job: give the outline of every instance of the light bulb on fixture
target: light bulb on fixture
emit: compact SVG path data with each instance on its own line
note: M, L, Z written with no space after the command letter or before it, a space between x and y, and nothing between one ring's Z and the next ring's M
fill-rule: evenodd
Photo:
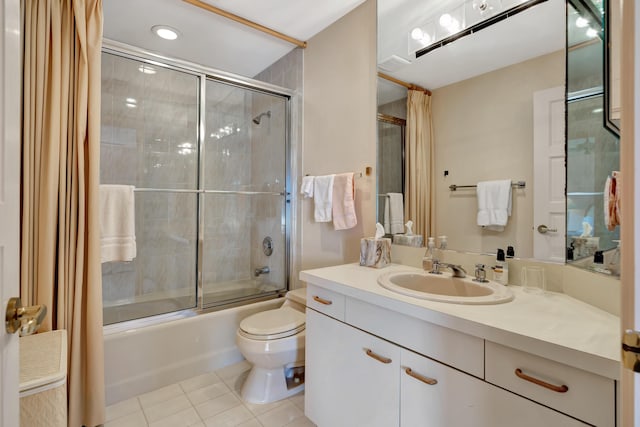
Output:
M156 25L151 28L152 32L158 36L166 40L175 40L180 36L180 32L174 28L164 25Z
M419 41L423 39L424 33L421 29L416 27L411 32L411 38L414 40Z
M580 28L584 28L588 26L589 22L589 20L583 17L580 16L576 19L575 23L576 27Z
M447 28L452 24L453 20L453 19L450 14L446 13L445 12L439 19L439 24L443 27Z
M598 31L592 28L588 28L587 32L586 30L586 35L590 38L594 38L598 35Z

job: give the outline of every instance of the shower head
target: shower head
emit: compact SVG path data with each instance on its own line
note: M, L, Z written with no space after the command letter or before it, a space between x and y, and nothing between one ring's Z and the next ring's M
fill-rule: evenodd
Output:
M252 122L259 125L263 116L271 117L271 111L269 110L265 112L264 112L253 118Z

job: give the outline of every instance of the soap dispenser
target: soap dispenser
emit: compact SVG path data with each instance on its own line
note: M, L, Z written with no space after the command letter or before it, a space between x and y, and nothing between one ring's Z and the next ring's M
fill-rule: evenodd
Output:
M599 250L594 253L592 268L595 271L606 274L612 274L609 270L604 267L604 258L603 251Z
M433 271L433 265L434 261L437 261L437 257L435 251L435 237L428 237L427 248L423 257L422 264L425 271Z
M494 280L504 285L508 285L508 265L505 259L505 254L503 249L497 249L496 266L492 267L494 274Z

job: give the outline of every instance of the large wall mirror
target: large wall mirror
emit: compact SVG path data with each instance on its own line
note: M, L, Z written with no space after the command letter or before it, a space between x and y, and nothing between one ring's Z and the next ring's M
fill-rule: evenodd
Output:
M449 249L469 252L495 254L498 248L514 247L517 257L564 262L571 243L577 245L589 224L591 237L599 237L599 250L614 248L618 234L599 227L604 181L610 172L617 169L616 139L609 140L603 125L602 68L603 48L601 23L575 22L580 12L564 0L529 1L515 0L466 0L378 0L378 71L386 76L378 85L378 221L389 223L388 193L403 193L405 182L401 161L407 155L403 150L402 137L412 125L405 122L407 89L386 77L430 89L433 136L433 165L431 197L432 236L447 235ZM478 204L475 187L480 181L507 180L524 185L513 185L511 215L501 232L481 227L477 223ZM592 255L574 250L572 257L576 260ZM452 28L463 31L462 36L447 34ZM589 200L581 193L599 193ZM598 117L600 126L596 127L589 119ZM565 60L576 73L566 71ZM572 101L566 105L567 91Z

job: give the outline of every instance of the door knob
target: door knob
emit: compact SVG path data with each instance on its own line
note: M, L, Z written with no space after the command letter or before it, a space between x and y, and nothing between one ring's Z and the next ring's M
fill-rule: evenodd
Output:
M557 232L558 230L554 228L555 229L550 228L543 224L544 225L540 225L537 227L537 231L542 234L546 234L548 232Z
M14 333L18 331L20 336L31 335L38 329L45 317L47 310L45 305L38 305L23 307L20 298L15 297L8 300L5 319L5 328L8 333Z

